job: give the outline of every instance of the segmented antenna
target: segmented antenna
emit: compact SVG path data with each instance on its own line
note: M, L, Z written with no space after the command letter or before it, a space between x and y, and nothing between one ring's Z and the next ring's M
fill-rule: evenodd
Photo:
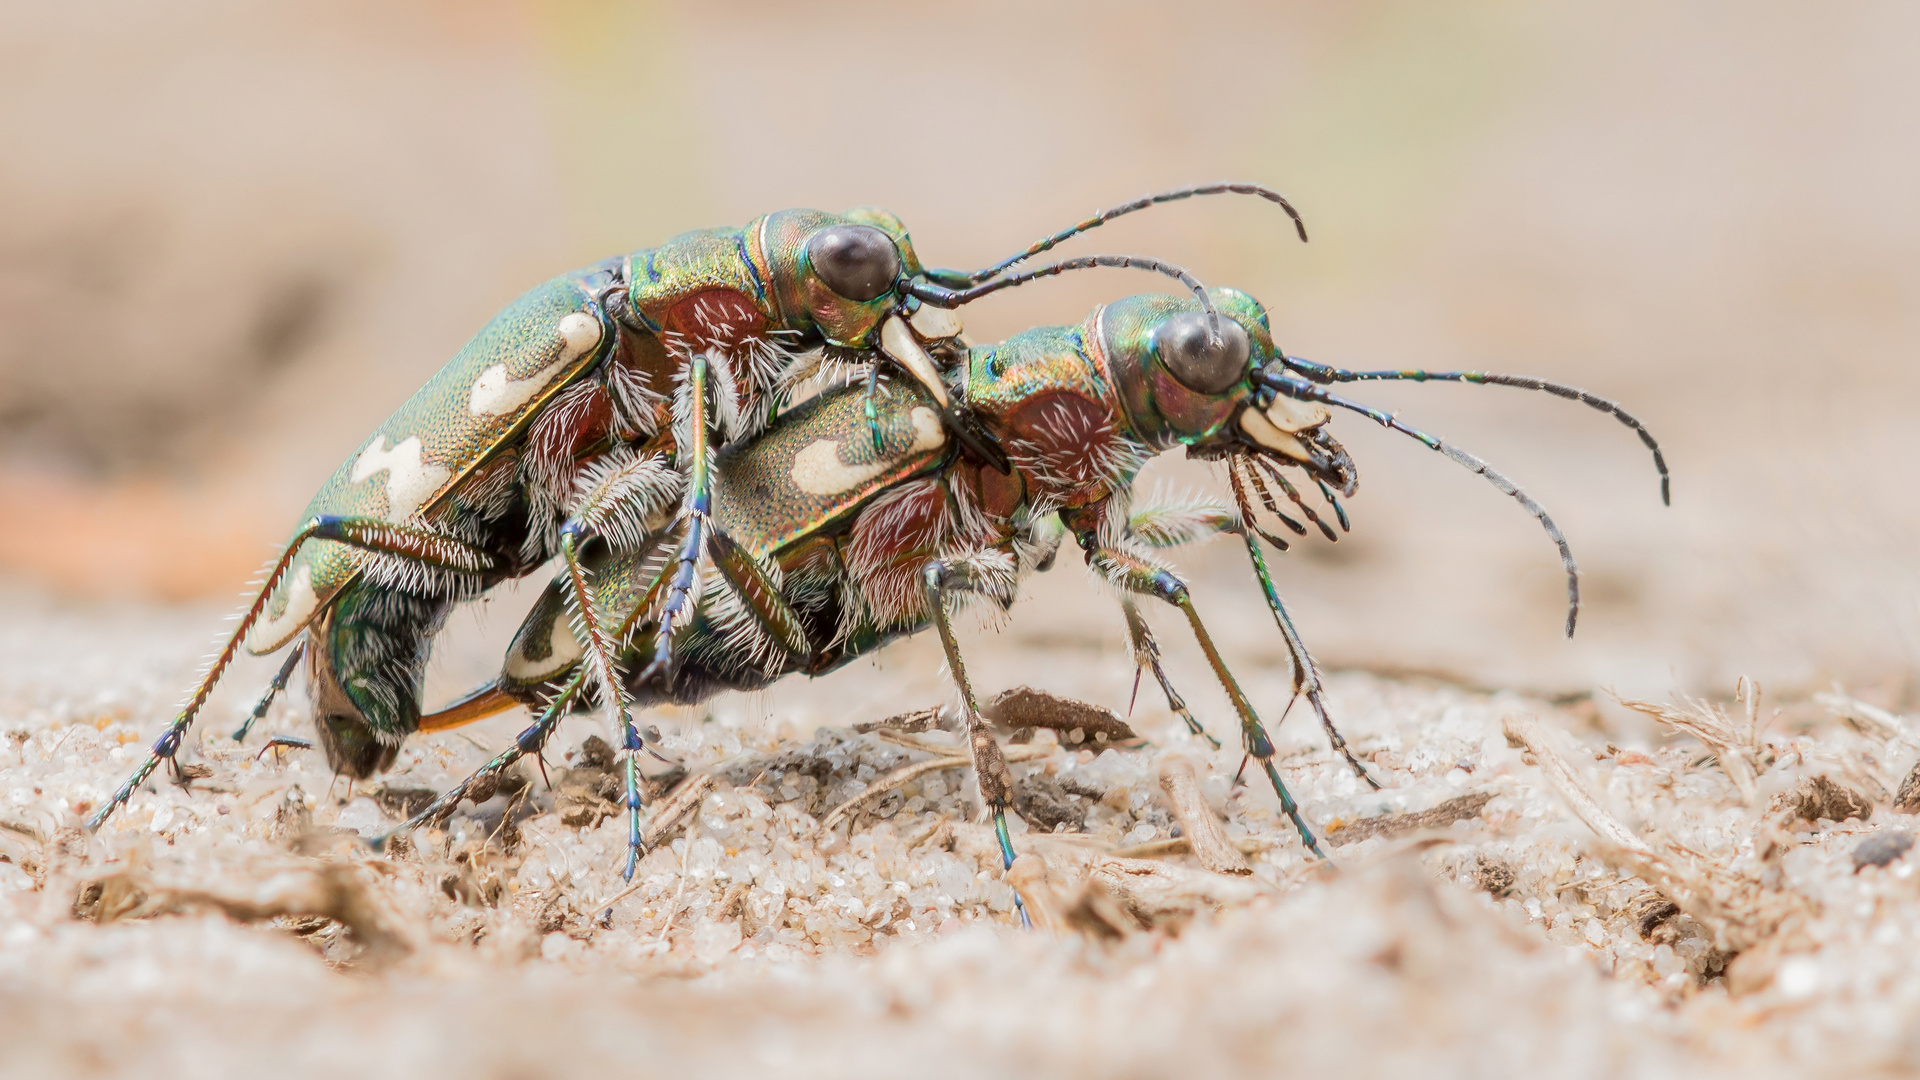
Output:
M1085 220L1042 239L1021 252L987 268L969 273L952 271L929 271L930 277L944 284L977 284L995 277L1017 264L1046 251L1067 240L1118 218L1156 205L1178 201L1193 197L1223 194L1254 195L1280 206L1291 219L1301 242L1308 240L1306 228L1300 215L1282 193L1257 184L1234 182L1217 182L1177 188L1145 196L1099 212Z
M1214 338L1219 339L1219 317L1203 283L1182 267L1161 260L1131 255L1094 255L1078 257L959 289L924 281L913 282L906 287L909 294L937 307L957 308L997 291L1074 270L1097 268L1127 268L1147 270L1177 279L1195 295L1209 319L1210 329Z
M1567 637L1573 636L1579 607L1578 571L1568 542L1543 508L1519 487L1480 458L1402 422L1391 414L1336 395L1298 377L1283 373L1263 372L1260 379L1268 385L1299 399L1312 400L1361 414L1390 429L1413 438L1482 477L1503 493L1514 499L1541 524L1558 549L1568 582Z
M1670 473L1658 443L1644 424L1613 401L1573 386L1530 376L1461 370L1436 372L1419 369L1356 371L1318 364L1301 358L1284 357L1284 363L1314 382L1393 381L1444 381L1505 386L1544 392L1581 403L1610 415L1635 432L1652 454L1660 477L1662 505L1670 505Z

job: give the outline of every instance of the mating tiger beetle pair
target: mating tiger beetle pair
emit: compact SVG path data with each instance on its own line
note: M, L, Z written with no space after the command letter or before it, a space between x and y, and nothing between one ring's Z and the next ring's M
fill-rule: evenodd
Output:
M1244 292L1206 288L1186 270L1152 258L1095 255L1019 270L1024 261L1119 216L1193 195L1252 194L1281 206L1305 241L1301 219L1276 191L1237 182L1174 189L1104 211L976 273L924 269L902 224L886 211L778 211L738 229L703 230L554 279L506 308L379 428L324 484L234 632L147 759L88 821L94 829L179 751L187 729L238 650L290 653L238 740L306 658L317 735L335 771L360 779L389 768L408 734L444 730L524 703L537 717L513 745L401 827L441 822L525 755L538 755L565 715L597 703L623 747L629 879L643 854L638 753L658 754L634 723L633 709L761 688L790 673L822 674L933 625L957 686L979 787L1011 866L1006 816L1014 781L980 712L952 627L950 601L1011 605L1024 574L1047 568L1067 534L1120 595L1139 670L1151 670L1175 713L1211 741L1170 683L1136 599L1153 597L1179 608L1238 716L1247 757L1259 763L1308 851L1325 856L1273 763L1273 742L1198 615L1187 587L1155 551L1224 532L1239 535L1291 657L1294 697L1305 697L1353 772L1378 787L1332 724L1316 669L1274 585L1259 544L1288 545L1266 521L1338 535L1300 491L1316 489L1342 530L1358 473L1329 428L1333 408L1351 410L1416 439L1486 478L1535 516L1559 548L1568 578L1570 635L1578 607L1577 570L1563 536L1536 502L1477 457L1328 388L1357 380L1457 381L1541 389L1607 411L1640 434L1667 484L1660 449L1642 425L1611 402L1556 382L1475 372L1349 371L1288 356L1274 344L1267 311ZM557 560L559 571L511 642L499 680L438 713L422 713L420 692L431 644L454 605ZM1178 279L1186 295L1138 295L1096 308L1080 325L1031 329L995 346L967 343L955 309L998 290L1074 269L1131 266ZM1225 465L1232 503L1135 508L1131 486L1147 460L1176 448Z

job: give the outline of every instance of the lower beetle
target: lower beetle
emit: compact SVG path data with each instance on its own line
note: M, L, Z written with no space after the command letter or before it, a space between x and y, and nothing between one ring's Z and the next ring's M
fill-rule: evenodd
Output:
M1023 272L1013 267L1073 236L1151 206L1198 195L1256 195L1284 208L1304 241L1305 229L1284 197L1258 185L1225 183L1173 189L1105 210L979 272L923 268L901 221L882 209L779 211L737 228L703 229L554 279L526 293L495 318L341 464L312 501L249 608L142 765L88 819L95 829L166 761L173 761L193 720L242 646L260 655L294 646L253 718L258 719L305 655L319 740L336 770L360 778L386 768L418 720L421 683L433 639L454 604L559 557L570 570L575 601L589 588L579 558L589 543L633 539L662 500L677 501L680 562L660 602L679 619L692 605L688 590L713 530L710 445L748 438L787 400L794 356L812 348L863 360L876 378L883 358L931 395L944 430L980 462L1007 467L949 394L941 366L963 352L957 307L1004 287L1083 267L1134 266L1171 275L1198 289L1190 274L1154 259L1090 255ZM591 609L575 610L629 753L640 743ZM651 679L670 667L672 636L667 634L643 671Z

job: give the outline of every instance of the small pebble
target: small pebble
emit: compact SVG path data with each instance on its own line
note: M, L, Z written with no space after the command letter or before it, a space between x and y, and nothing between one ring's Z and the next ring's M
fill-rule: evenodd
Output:
M1855 872L1867 866L1885 866L1899 858L1915 845L1913 833L1902 830L1891 830L1870 836L1856 846L1852 855Z

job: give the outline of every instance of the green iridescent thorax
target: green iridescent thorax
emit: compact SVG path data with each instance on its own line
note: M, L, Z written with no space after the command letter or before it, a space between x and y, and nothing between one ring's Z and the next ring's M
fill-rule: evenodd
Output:
M695 335L716 318L742 325L729 328L736 334L762 332L770 321L768 285L752 249L754 237L751 225L746 229L704 229L684 233L657 247L628 255L627 278L630 304L654 332Z
M1131 433L1159 451L1200 442L1221 432L1250 394L1246 377L1220 393L1200 393L1178 382L1161 358L1157 333L1171 317L1202 310L1197 298L1147 294L1125 298L1096 311L1089 321L1088 338L1099 341L1100 357L1116 388ZM1253 367L1270 355L1273 348L1265 311L1254 299L1234 289L1216 289L1209 293L1222 319L1231 318L1243 325L1251 338Z
M1041 327L1024 331L999 344L976 346L970 350L965 400L990 429L1003 429L1007 420L1017 411L1041 397L1066 392L1098 402L1110 400L1108 384L1086 346L1092 320L1077 327Z
M775 316L784 328L809 336L816 333L829 344L857 348L872 347L875 329L894 307L898 297L890 290L871 300L857 301L836 294L812 271L808 254L808 242L822 229L844 225L870 225L887 233L895 242L902 259L902 273L912 276L922 271L903 224L889 212L875 208L857 208L841 215L802 209L778 211L748 225L766 273Z

